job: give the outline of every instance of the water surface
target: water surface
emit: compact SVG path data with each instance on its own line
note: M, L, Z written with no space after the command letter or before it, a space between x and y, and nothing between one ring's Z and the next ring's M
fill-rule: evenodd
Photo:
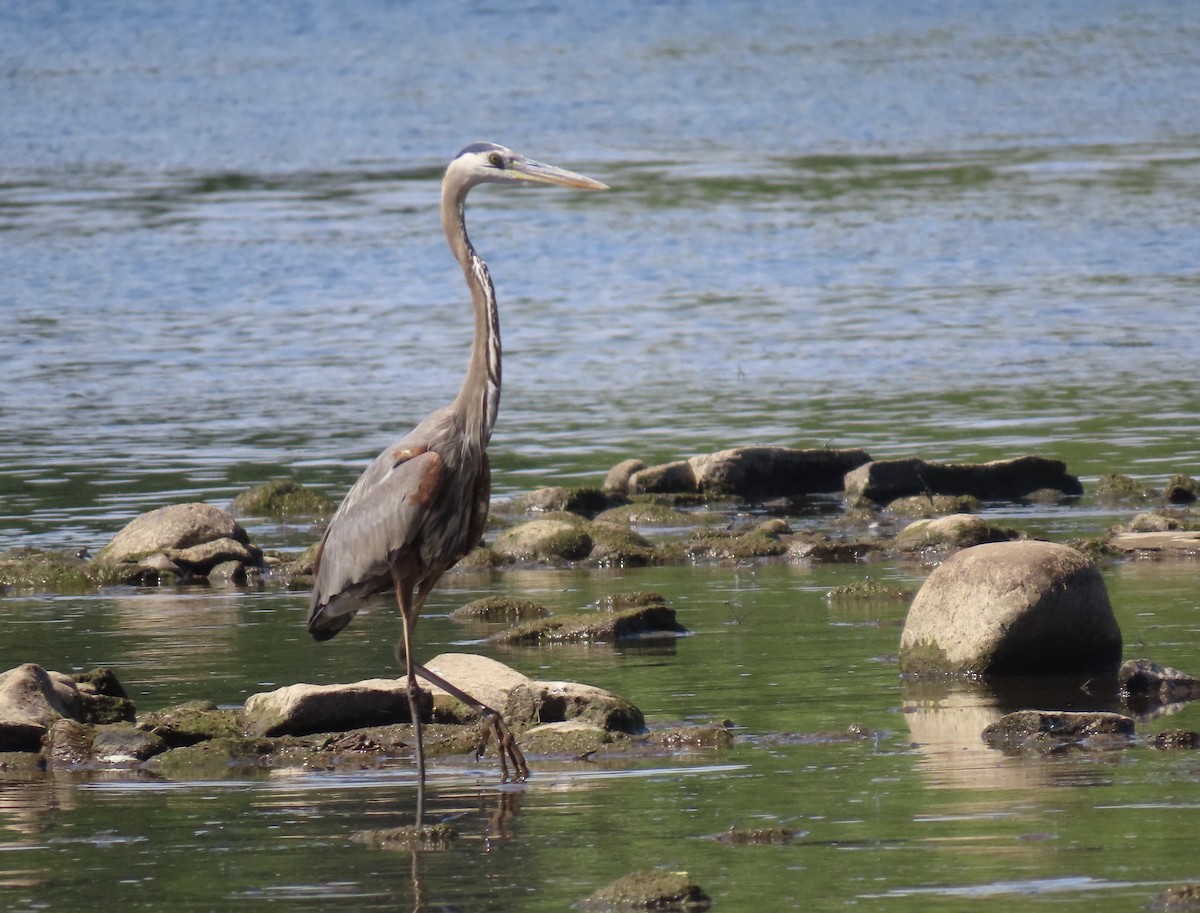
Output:
M1200 283L1200 14L1186 3L950 3L644 4L312 4L284 9L213 2L173 7L131 1L0 9L0 547L99 548L133 515L168 502L224 503L252 483L290 475L337 498L376 451L457 392L471 331L465 292L438 231L437 184L447 159L469 141L492 139L612 184L607 195L484 189L471 198L470 228L498 283L506 354L504 401L491 451L497 497L548 484L596 483L617 459L665 460L746 443L863 447L876 457L981 460L1032 452L1061 458L1088 484L1114 471L1160 486L1173 472L1199 473L1194 303ZM1013 759L982 748L977 731L1000 711L987 694L914 692L899 681L894 658L904 606L831 607L823 594L869 575L917 586L928 569L879 563L863 567L724 566L595 573L541 570L454 578L433 595L421 632L423 650L478 649L445 615L471 597L511 593L571 612L619 590L660 589L694 633L667 651L598 648L494 654L532 676L576 678L626 694L658 725L728 717L740 737L733 751L576 766L541 759L527 788L497 790L493 767L460 759L434 765L434 809L466 835L456 850L414 860L349 843L352 830L403 823L412 812L412 769L401 760L369 774L337 776L298 771L175 783L107 776L0 780L0 894L7 909L174 908L561 910L634 866L688 869L724 910L772 907L1131 909L1171 884L1195 879L1195 758L1141 747L1117 754ZM393 613L383 605L319 648L302 633L305 593L187 589L52 596L7 593L0 601L0 665L34 660L64 672L111 664L144 710L198 697L233 706L266 687L374 676L392 668ZM1197 670L1197 569L1125 563L1104 571L1131 655ZM992 517L1052 539L1099 533L1129 512L1083 503L991 507ZM804 835L788 846L732 847L707 838L731 827L778 823ZM254 524L253 537L267 547L303 548L313 530ZM1200 727L1194 708L1142 728ZM817 509L791 522L819 527L831 518Z

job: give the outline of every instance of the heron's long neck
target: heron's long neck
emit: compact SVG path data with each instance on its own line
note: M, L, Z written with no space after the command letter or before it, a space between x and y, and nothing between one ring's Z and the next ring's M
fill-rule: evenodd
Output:
M442 201L442 221L446 236L455 257L461 265L473 299L474 321L474 336L466 375L454 406L464 418L467 433L473 437L477 434L480 445L485 447L490 439L499 406L501 383L501 347L498 312L494 288L486 265L474 250L466 233L464 207L466 191L457 194L444 191Z

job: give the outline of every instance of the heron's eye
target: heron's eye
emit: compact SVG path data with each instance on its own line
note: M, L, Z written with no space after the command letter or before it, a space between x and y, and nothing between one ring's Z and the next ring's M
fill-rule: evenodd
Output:
M491 165L497 168L503 169L504 165L504 160L502 155L498 152L494 152L489 155L488 160Z

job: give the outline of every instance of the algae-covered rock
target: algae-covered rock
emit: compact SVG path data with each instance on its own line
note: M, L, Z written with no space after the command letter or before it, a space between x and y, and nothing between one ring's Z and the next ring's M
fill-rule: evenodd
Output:
M599 489L588 487L548 487L538 489L513 499L502 506L505 510L518 513L545 512L567 512L587 517L593 517L610 506L609 496Z
M263 483L237 495L231 505L231 512L238 516L262 517L280 520L299 517L328 517L336 510L337 504L332 500L316 493L292 479L281 479Z
M1168 482L1164 490L1163 497L1168 504L1193 504L1200 496L1200 482L1188 475L1179 474L1172 477Z
M1120 666L1117 677L1122 699L1142 711L1152 706L1191 701L1200 699L1200 681L1188 674L1177 669L1162 666L1145 659L1128 660Z
M741 534L719 530L705 529L695 532L685 547L686 554L694 560L743 560L781 556L789 551L787 546L778 535L771 535L756 529Z
M976 496L967 495L922 494L899 498L887 504L887 510L896 516L914 518L930 518L952 514L966 514L978 512L983 506Z
M715 839L720 842L735 845L746 845L787 844L797 837L797 832L793 829L780 825L756 828L732 827L727 831L717 835Z
M211 702L198 700L141 715L137 721L138 728L153 733L162 739L170 747L182 747L213 739L226 739L240 737L242 732L242 722L239 714L232 710L219 709Z
M1172 887L1160 893L1146 908L1157 913L1200 913L1200 882Z
M1102 475L1097 479L1096 494L1097 500L1105 504L1138 503L1150 500L1153 495L1152 491L1129 475L1111 473Z
M674 609L664 604L653 604L605 613L585 613L559 616L527 622L509 630L492 635L487 642L497 644L521 644L528 645L557 643L610 642L650 636L674 636L687 631L676 621Z
M587 911L617 911L640 910L671 911L696 911L709 909L711 900L686 872L671 872L660 870L645 870L635 872L618 879L580 902L579 907Z
M601 489L606 493L612 495L624 495L630 493L630 480L633 474L645 468L645 463L637 459L627 459L612 467L606 475Z
M898 585L871 579L867 579L850 584L835 587L826 594L826 598L831 604L848 603L900 603L910 601L913 597L912 591Z
M642 535L625 526L596 520L589 527L592 544L592 548L588 555L589 563L602 567L640 567L654 563L657 553L652 543Z
M551 613L548 609L531 601L494 596L482 598L467 603L450 613L450 617L456 621L473 621L493 623L511 623L538 618L549 617Z
M542 561L579 561L587 557L592 550L593 542L584 523L560 518L545 518L528 522L504 531L498 536L492 546L492 552L502 560L510 562L537 560Z
M966 548L984 543L1009 541L1021 538L1021 534L1016 530L992 524L973 514L957 513L941 517L917 520L905 527L896 537L894 545L898 551L910 553L933 549L946 550Z
M606 728L580 720L564 720L531 727L522 733L520 743L525 755L586 757L612 742L613 736Z
M638 499L625 504L607 509L596 516L595 521L629 526L682 528L694 526L698 520L695 516L684 512L669 504L664 504L655 500Z
M991 747L1013 750L1047 752L1070 746L1108 749L1129 745L1135 734L1134 720L1121 714L1098 711L1057 711L1023 710L1007 714L983 730L982 738Z
M68 594L84 593L95 588L97 580L89 571L89 564L85 559L68 553L42 551L22 548L9 551L0 556L0 588Z
M365 845L371 848L395 851L438 851L450 848L459 838L458 832L449 824L441 823L433 825L414 825L391 828L359 831L351 835L351 840Z

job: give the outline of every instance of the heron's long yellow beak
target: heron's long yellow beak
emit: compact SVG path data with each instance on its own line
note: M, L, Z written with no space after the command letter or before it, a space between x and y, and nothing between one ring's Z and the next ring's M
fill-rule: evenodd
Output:
M574 172L544 163L522 158L513 161L509 170L514 172L523 180L589 190L609 190L608 185Z

